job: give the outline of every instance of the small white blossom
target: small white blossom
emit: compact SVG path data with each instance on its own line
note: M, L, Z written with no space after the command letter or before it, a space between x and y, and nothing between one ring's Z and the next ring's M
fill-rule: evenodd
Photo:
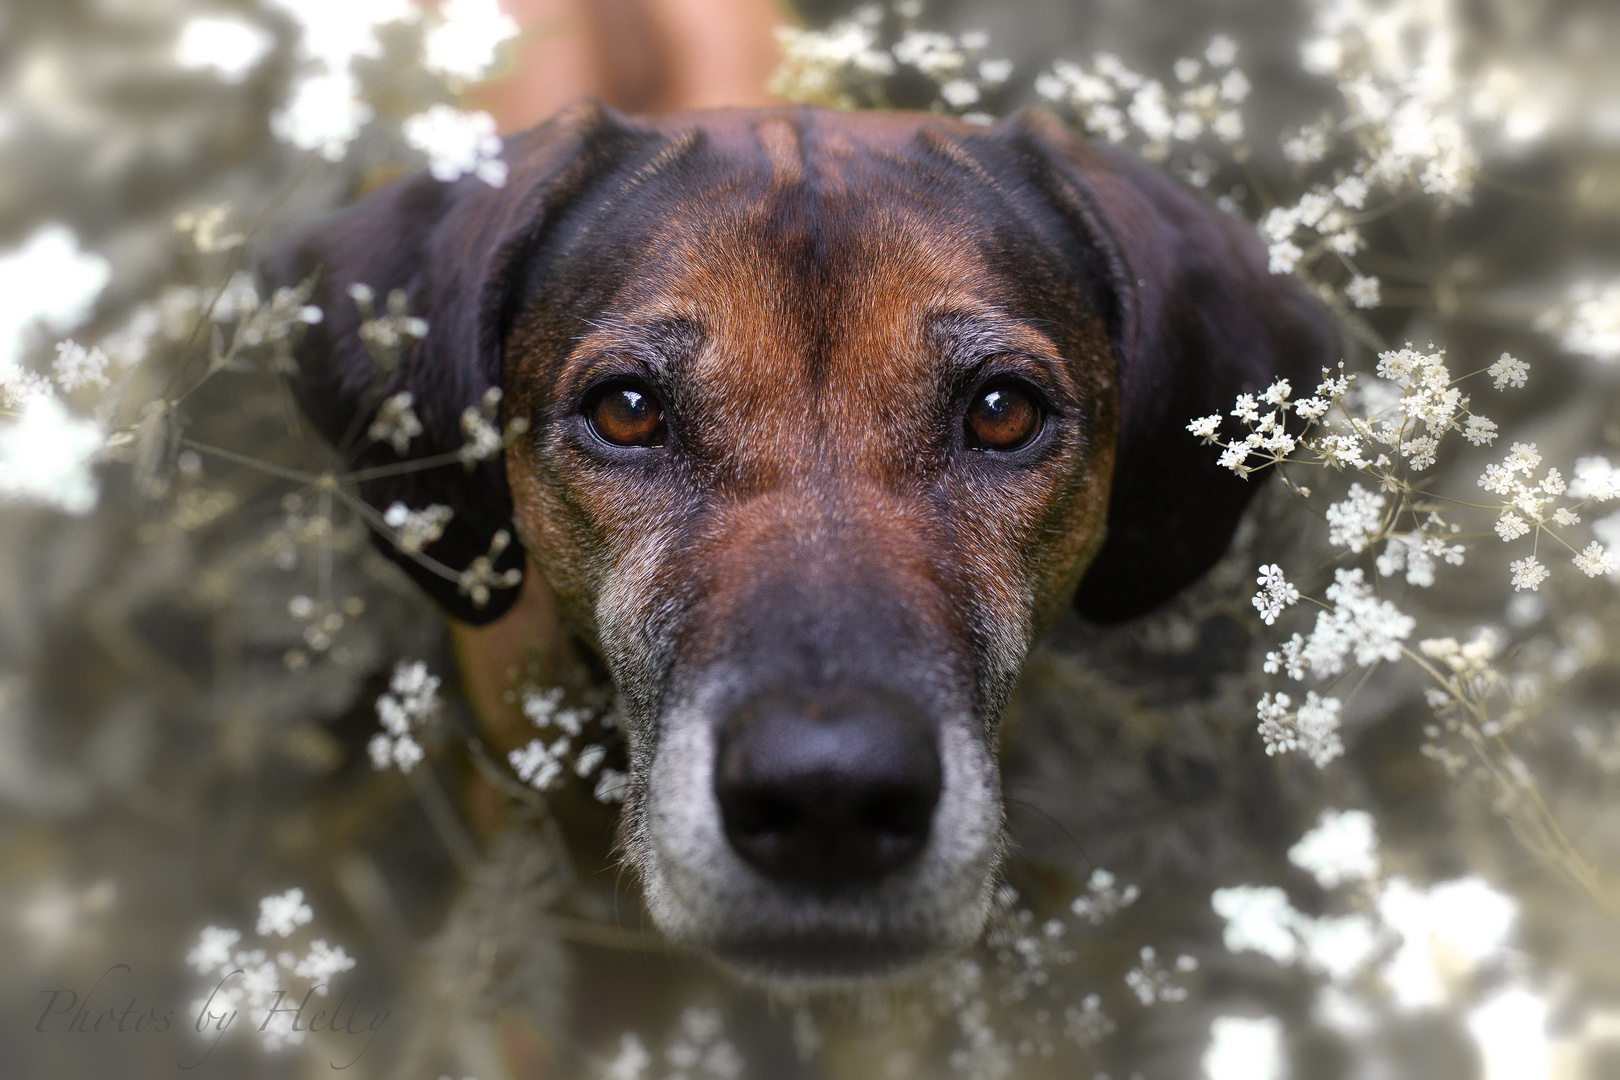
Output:
M1617 562L1615 556L1605 550L1601 544L1593 541L1583 551L1575 556L1572 561L1586 576L1593 578L1611 573L1617 568Z
M353 969L358 961L349 956L341 946L333 946L323 939L316 939L310 943L308 953L291 965L283 963L283 967L290 967L294 974L310 983L318 996L327 996L329 982L336 975Z
M1381 303L1381 288L1379 278L1371 276L1354 275L1345 288L1345 294L1357 309L1376 309Z
M1340 716L1343 704L1336 697L1321 698L1313 691L1307 693L1307 699L1299 708L1295 718L1296 737L1299 748L1319 769L1343 754L1344 750L1339 734Z
M1235 61L1238 51L1238 45L1233 38L1225 34L1218 34L1211 38L1204 52L1204 59L1212 66L1218 68L1228 67Z
M1133 884L1118 889L1116 876L1104 868L1095 868L1088 881L1087 893L1074 899L1071 904L1071 910L1076 916L1085 919L1093 925L1099 925L1112 915L1134 903L1140 897L1140 888Z
M8 423L0 423L0 504L15 500L37 502L77 516L89 513L99 500L99 487L93 465L106 447L106 433L97 421L77 417L54 395L44 391L24 400L19 417Z
M438 10L443 21L425 34L423 40L423 64L428 70L466 82L474 82L483 78L495 62L497 49L504 42L518 35L520 28L512 18L501 11L496 0L446 0Z
M1504 542L1510 542L1524 535L1530 531L1529 526L1516 514L1509 510L1502 513L1494 527L1496 532Z
M1272 625L1284 607L1293 605L1300 597L1298 589L1287 581L1280 567L1275 564L1260 567L1257 582L1263 587L1252 599L1253 604L1267 625Z
M1577 458L1574 471L1575 478L1570 487L1569 495L1577 499L1590 499L1600 503L1620 498L1620 470L1613 467L1607 458L1596 456Z
M313 910L304 900L304 890L294 887L283 893L265 897L260 900L260 911L256 932L261 936L277 935L284 938L290 936L297 927L308 924L313 918Z
M396 531L394 539L396 546L402 551L409 553L418 553L442 536L443 530L454 515L450 507L434 503L421 510L412 510L403 503L397 501L388 507L384 514L384 522Z
M1487 372L1492 378L1495 389L1502 390L1510 385L1516 388L1526 386L1530 366L1504 352L1498 360L1489 366Z
M1335 811L1323 810L1316 825L1288 850L1288 858L1291 863L1311 873L1323 889L1337 888L1346 881L1373 880L1379 873L1377 834L1372 815L1362 810Z
M69 339L56 345L56 356L52 368L57 383L66 392L89 386L104 388L111 384L105 374L109 361L107 354L100 348L87 348Z
M407 143L428 157L430 173L440 181L451 182L471 173L492 187L504 187L508 174L508 165L499 157L504 144L495 131L495 119L487 112L462 112L444 104L435 104L428 109L405 120L401 130Z
M402 455L408 450L411 440L425 430L413 409L414 395L408 391L401 391L384 400L368 430L368 436L375 441L389 443L397 453Z
M1381 529L1385 497L1367 490L1353 482L1344 500L1330 505L1325 512L1329 530L1329 544L1349 548L1352 553L1360 553Z
M939 92L942 99L953 108L963 108L977 103L981 96L979 88L972 82L961 78L948 81L940 87Z
M1187 425L1187 430L1201 438L1205 444L1213 443L1222 422L1222 417L1218 414L1211 415L1195 419Z
M198 943L187 955L186 963L202 975L208 975L230 962L232 949L241 939L241 931L209 925L201 932Z
M1540 585L1549 575L1550 571L1532 555L1520 560L1513 561L1510 565L1512 576L1511 582L1516 592L1525 589L1536 592Z
M1476 415L1470 415L1464 425L1462 432L1463 438L1475 446L1488 445L1497 437L1497 425L1492 421L1484 417Z
M211 70L219 80L228 84L240 84L274 47L274 38L262 28L240 19L224 17L193 17L185 22L176 41L173 57L177 66L185 70Z
M271 131L278 138L304 150L318 150L326 160L336 162L345 158L349 146L374 115L372 108L361 99L358 80L347 68L306 76L294 82L289 101L271 117Z

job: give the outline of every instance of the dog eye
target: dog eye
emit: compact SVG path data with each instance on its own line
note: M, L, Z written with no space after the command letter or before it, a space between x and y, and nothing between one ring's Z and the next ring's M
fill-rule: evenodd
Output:
M667 433L662 404L640 383L620 383L608 387L597 395L585 411L595 433L606 441L615 445L646 447L663 445Z
M1041 411L1031 393L1014 384L1002 383L993 385L983 390L969 408L965 420L965 431L968 447L975 449L1001 451L1015 450L1028 443L1040 429Z

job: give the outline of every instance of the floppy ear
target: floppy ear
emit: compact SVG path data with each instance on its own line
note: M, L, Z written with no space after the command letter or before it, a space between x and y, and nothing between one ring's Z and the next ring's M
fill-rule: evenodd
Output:
M324 320L309 329L295 352L294 395L321 432L339 448L351 470L381 473L360 480L359 496L380 512L397 501L416 511L437 503L454 511L440 538L421 549L439 569L400 550L390 537L374 532L374 538L451 616L476 625L493 621L516 602L518 588L495 588L483 599L455 577L487 553L499 531L515 537L502 455L498 452L468 466L457 460L427 465L463 447L463 411L480 407L488 389L499 386L502 343L515 279L539 242L548 219L626 152L655 138L593 101L566 110L548 123L507 140L509 175L500 189L472 176L445 184L424 173L393 182L353 207L282 245L263 266L271 286L286 286L319 274L312 302L324 311ZM379 371L360 333L363 316L350 290L358 283L371 288L380 315L394 289L403 292L410 314L426 321L426 334L418 341L406 336L396 371ZM384 398L408 390L422 429L403 454L366 434ZM494 559L493 573L517 580L525 561L514 538Z
M1108 280L1107 313L1120 386L1120 428L1105 542L1076 592L1077 611L1096 622L1116 622L1145 613L1200 577L1221 557L1259 480L1244 480L1216 464L1216 454L1185 428L1194 417L1229 411L1237 394L1262 390L1277 378L1289 378L1297 390L1314 386L1322 368L1337 360L1337 336L1327 316L1295 278L1269 274L1265 249L1251 226L1230 216L1126 151L1077 140L1052 114L1028 109L1004 122L998 132L1033 162L1039 184L1100 255Z

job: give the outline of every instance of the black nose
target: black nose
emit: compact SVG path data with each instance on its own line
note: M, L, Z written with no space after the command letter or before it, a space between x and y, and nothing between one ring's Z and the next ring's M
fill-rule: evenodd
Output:
M925 843L942 782L935 734L924 713L905 699L879 691L835 689L809 692L773 692L751 698L731 714L720 732L715 787L729 841L742 856L769 876L822 892L877 878L915 854Z

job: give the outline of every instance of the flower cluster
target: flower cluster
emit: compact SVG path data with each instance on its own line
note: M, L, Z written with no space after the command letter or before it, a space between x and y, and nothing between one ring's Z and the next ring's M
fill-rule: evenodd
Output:
M1178 955L1170 968L1160 962L1156 949L1151 946L1142 946L1138 954L1139 964L1126 973L1125 982L1143 1006L1150 1006L1158 1002L1177 1003L1187 1000L1190 990L1177 979L1197 971L1199 965L1195 957L1185 954Z
M287 939L314 920L314 913L300 887L261 899L256 934L264 943L258 947L237 949L244 936L238 929L209 925L202 930L196 944L186 955L186 964L209 982L211 995L193 1002L189 1013L200 1018L242 1009L268 1052L303 1043L308 1027L294 1027L295 1013L281 1004L292 993L289 977L319 997L328 997L332 978L355 967L357 962L341 947L319 937L309 942L303 955L283 948L271 955L277 939ZM213 1031L212 1026L202 1025L198 1031Z
M384 730L373 736L367 747L373 767L381 771L395 765L406 774L424 758L424 750L414 736L436 717L440 704L437 693L441 682L440 678L429 674L423 661L408 662L401 659L396 665L388 691L379 696L375 704L378 719Z
M541 687L526 684L520 695L523 712L535 728L548 733L552 740L536 738L509 754L508 761L523 781L540 792L554 788L570 771L582 779L597 775L593 796L603 803L622 802L628 789L628 775L623 771L604 764L609 752L607 742L619 728L610 688L594 687L582 694L580 705L565 705L566 690L561 686ZM601 735L596 739L580 742L588 726L594 726Z
M601 1080L643 1080L653 1074L668 1080L737 1080L743 1075L745 1064L734 1043L725 1036L723 1015L718 1008L692 1006L682 1011L677 1032L664 1049L663 1057L668 1069L649 1075L655 1059L635 1033L626 1033L621 1038L617 1054L602 1065L598 1074Z
M1241 107L1252 89L1248 77L1234 65L1238 48L1232 38L1218 34L1205 48L1202 58L1184 57L1172 65L1176 90L1130 69L1114 53L1096 53L1089 69L1063 60L1037 78L1036 91L1046 100L1072 110L1086 131L1114 143L1131 143L1150 160L1165 161L1176 144L1195 146L1208 134L1240 155L1245 130ZM1179 171L1198 187L1207 186L1212 176L1209 164Z
M796 101L825 103L843 109L885 104L883 82L904 68L932 82L937 92L934 110L958 115L969 122L989 124L994 118L981 110L985 96L1006 83L1013 71L1012 61L984 57L989 35L973 30L957 36L916 26L924 8L920 0L899 0L893 6L893 15L903 29L897 40L887 47L882 44L885 12L881 4L866 4L822 31L783 26L776 31L785 59L770 83L772 92Z

